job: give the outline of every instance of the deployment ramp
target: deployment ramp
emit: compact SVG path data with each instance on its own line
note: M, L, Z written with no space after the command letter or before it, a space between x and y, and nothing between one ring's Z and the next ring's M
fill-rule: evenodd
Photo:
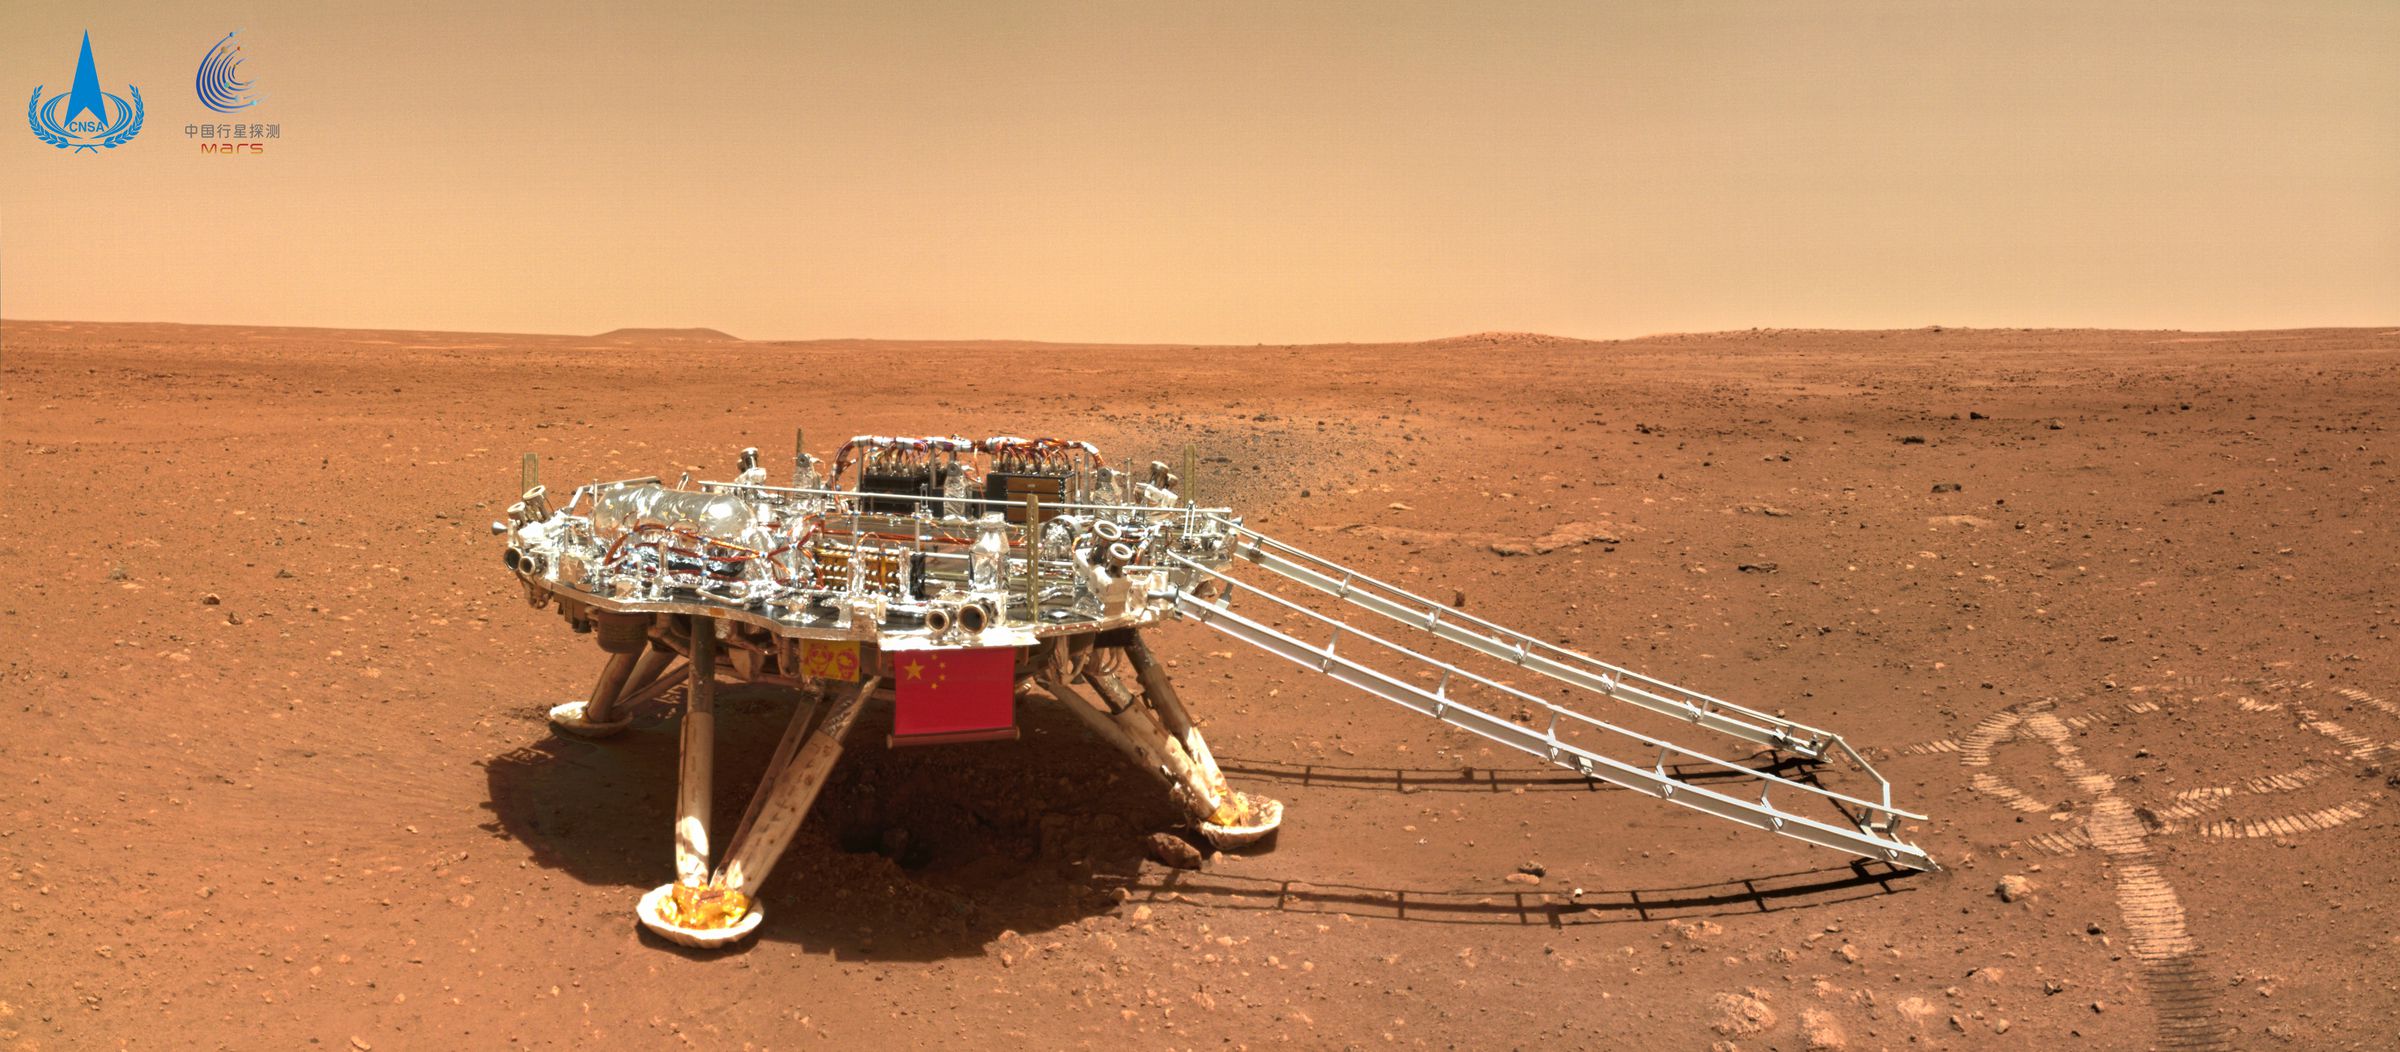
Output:
M1893 807L1890 784L1838 735L1668 684L1465 614L1224 519L1215 524L1232 538L1233 556L1268 571L1263 587L1175 555L1169 558L1198 577L1177 599L1179 614L1262 650L1371 694L1577 773L1773 833L1910 869L1939 868L1922 849L1897 837L1898 823L1925 817ZM1596 704L1625 706L1819 764L1840 755L1871 783L1860 797L1676 744L1569 707L1404 646L1278 594L1296 586L1570 687L1569 696L1596 695ZM1528 724L1486 710L1505 699L1534 717Z

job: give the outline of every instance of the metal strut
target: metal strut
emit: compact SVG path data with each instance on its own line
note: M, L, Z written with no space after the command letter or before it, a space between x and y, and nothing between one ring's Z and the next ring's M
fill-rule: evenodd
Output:
M1893 835L1899 820L1924 820L1924 816L1893 807L1889 783L1836 735L1689 692L1462 614L1230 523L1223 525L1242 538L1235 554L1285 577L1407 626L1639 708L1671 715L1745 741L1816 757L1839 750L1878 785L1872 800L1746 766L1602 720L1400 645L1181 556L1170 556L1181 569L1224 586L1212 599L1187 586L1176 595L1178 613L1277 657L1557 766L1680 805L1805 842L1920 871L1939 868L1924 850ZM1246 591L1327 631L1325 644L1312 644L1231 609L1233 596ZM1547 726L1526 726L1481 710L1452 692L1457 683L1472 683L1548 713ZM1364 662L1380 648L1385 665L1439 680L1432 690ZM1698 767L1709 785L1669 768ZM1800 814L1776 799L1807 806L1821 814ZM1602 749L1640 757L1620 760Z

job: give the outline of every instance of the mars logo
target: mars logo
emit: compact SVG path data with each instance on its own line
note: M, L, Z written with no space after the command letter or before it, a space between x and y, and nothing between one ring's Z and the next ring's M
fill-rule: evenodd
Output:
M230 32L205 55L195 75L196 92L201 102L210 109L220 113L235 113L256 105L258 100L249 95L254 82L240 79L239 68L243 61L241 46L234 43L236 32Z
M96 152L101 148L113 149L140 133L144 120L144 108L139 88L127 85L133 101L101 90L87 31L70 91L44 99L40 85L35 89L28 107L28 123L36 137L58 149L74 148L75 152Z

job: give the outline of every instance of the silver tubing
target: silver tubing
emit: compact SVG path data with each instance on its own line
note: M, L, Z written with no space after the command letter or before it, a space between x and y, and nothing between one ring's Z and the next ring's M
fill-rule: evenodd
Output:
M1176 599L1179 612L1235 639L1383 699L1579 773L1676 804L1801 841L1920 871L1940 868L1923 849L1885 834L1901 818L1922 820L1922 816L1731 764L1711 756L1585 718L1589 723L1658 750L1656 760L1644 768L1559 739L1554 732L1519 725L1369 667L1336 650L1336 642L1318 648L1212 602L1185 592ZM1757 799L1747 799L1676 778L1665 770L1669 755L1684 755L1755 779L1759 787ZM1839 804L1852 803L1870 811L1869 817L1851 829L1787 811L1766 799L1770 790L1804 794ZM1425 663L1451 668L1315 614L1337 629L1336 641L1352 636L1377 643Z

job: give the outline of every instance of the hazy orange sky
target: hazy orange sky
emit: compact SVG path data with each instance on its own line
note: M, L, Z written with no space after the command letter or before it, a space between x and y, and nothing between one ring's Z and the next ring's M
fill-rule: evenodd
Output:
M119 150L75 156L0 127L0 314L10 317L560 332L704 324L756 339L858 336L1232 343L1412 339L1499 328L1598 337L1758 326L2112 326L2202 329L2400 323L2400 3L1101 3L795 4L683 13L662 4L13 3L0 14L0 89L66 91L87 28L104 88L143 90L146 129ZM242 119L283 126L262 156L204 156L184 127L206 119L192 77L207 48L235 28L263 102Z

